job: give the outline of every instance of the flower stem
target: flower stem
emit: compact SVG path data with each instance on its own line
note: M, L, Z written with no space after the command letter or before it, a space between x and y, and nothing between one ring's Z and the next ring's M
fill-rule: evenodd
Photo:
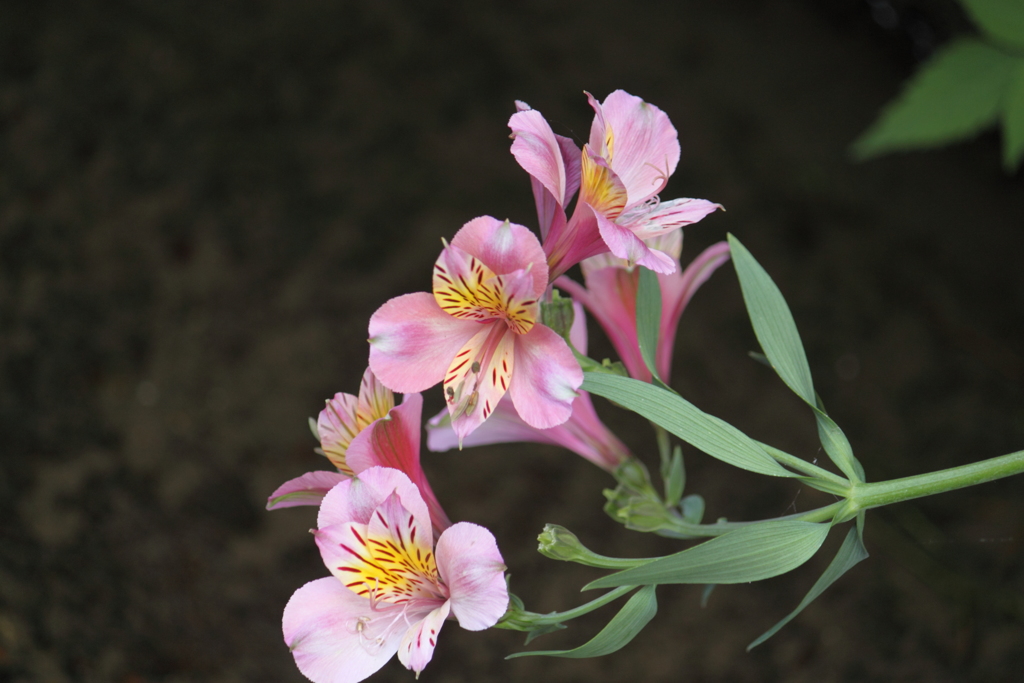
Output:
M1024 450L978 462L930 473L875 483L859 483L852 486L849 497L849 505L843 515L854 514L859 510L877 507L974 485L1017 474L1024 473Z

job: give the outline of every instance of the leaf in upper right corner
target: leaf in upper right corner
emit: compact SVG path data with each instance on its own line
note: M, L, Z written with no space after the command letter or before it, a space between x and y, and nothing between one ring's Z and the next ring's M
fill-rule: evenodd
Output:
M1024 155L1024 59L1019 59L1003 100L1002 111L1003 160L1005 170L1010 173L1014 172L1019 166Z
M868 557L868 553L863 544L861 532L863 522L859 522L857 526L851 528L836 556L822 575L815 583L805 597L793 611L746 647L748 651L762 643L771 637L794 618L833 583L855 565Z
M1024 3L1019 0L959 0L975 23L984 33L995 41L1011 49L1024 50Z
M1000 104L1010 80L1016 59L1005 52L980 40L965 37L954 41L936 53L905 85L901 94L884 108L878 120L852 144L852 152L855 158L862 160L893 151L934 147L969 138L997 121L1000 110Z

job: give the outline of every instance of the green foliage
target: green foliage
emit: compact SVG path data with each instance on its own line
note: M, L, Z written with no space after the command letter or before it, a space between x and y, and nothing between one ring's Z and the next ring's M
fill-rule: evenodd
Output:
M975 23L989 38L1011 50L1024 51L1024 4L1019 0L960 0Z
M615 652L630 642L653 618L657 611L657 604L654 585L648 585L643 587L633 595L611 621L593 638L583 645L573 649L522 652L509 655L506 659L535 655L554 656L568 658L585 658L601 656Z
M796 476L781 466L751 439L735 427L703 412L675 393L638 380L603 373L585 372L582 388L590 393L602 396L656 423L681 439L712 456L737 467L766 475L788 477Z
M636 318L638 342L641 354L648 369L657 383L664 388L668 388L659 376L656 364L657 345L660 337L660 332L662 300L659 282L656 273L646 268L640 267L636 306Z
M770 638L794 618L833 583L855 565L868 557L868 553L863 544L860 525L850 529L839 551L824 573L816 582L804 598L792 612L755 640L747 647L748 651Z
M1001 123L1003 127L1003 158L1004 168L1008 171L1013 171L1019 165L1024 154L1024 59L1015 67L1012 79L1004 98Z
M963 38L952 42L939 51L906 83L900 96L884 108L878 120L852 144L854 158L862 160L893 151L930 148L969 138L999 121L1003 127L1003 160L1006 171L1014 171L1024 155L1024 98L1021 72L1024 67L1024 3L1019 0L961 0L983 34L983 39Z
M731 584L761 580L785 573L806 562L820 547L827 535L831 525L799 521L784 520L759 522L740 528L681 552L663 557L643 565L598 579L585 586L583 590L642 584Z
M810 371L800 337L790 310L778 288L767 273L738 239L729 234L730 249L751 323L768 363L786 384L812 408L816 417L820 440L826 452L839 469L852 481L864 481L863 468L854 456L850 445L842 431L826 413L814 389Z

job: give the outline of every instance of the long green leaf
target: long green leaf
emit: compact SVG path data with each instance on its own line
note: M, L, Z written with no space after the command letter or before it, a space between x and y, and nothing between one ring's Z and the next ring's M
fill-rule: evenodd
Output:
M898 98L886 106L878 120L853 143L852 151L855 158L864 159L895 150L916 149L939 146L970 137L996 121L1015 61L1012 56L979 40L970 38L957 40L942 49L909 80Z
M785 573L806 562L821 546L830 528L828 524L787 520L758 523L732 531L684 551L664 557L644 565L603 577L585 586L583 590L639 584L731 584L761 580Z
M962 4L974 21L985 33L996 41L1019 50L1024 50L1024 4L1019 0L960 0Z
M728 238L733 262L739 279L743 296L755 333L768 361L786 384L810 405L815 404L815 395L807 359L792 315L780 291L767 273L738 239L729 234Z
M644 267L640 267L636 306L636 317L637 333L640 351L646 365L652 376L661 381L656 364L657 348L660 332L662 300L659 280L654 272Z
M747 648L748 652L771 637L794 618L833 583L855 565L868 557L868 552L864 546L857 526L853 526L850 530L837 554L823 574L815 583L804 598L792 612L755 640Z
M1019 60L1014 70L1014 74L1003 101L1002 120L1003 146L1003 159L1004 167L1007 172L1013 172L1019 166L1024 155L1024 60ZM1020 5L1024 9L1024 2Z
M678 395L650 384L629 378L599 373L587 372L584 376L583 390L602 396L654 422L683 440L710 455L736 467L767 475L790 477L797 476L780 465L743 432L723 421L703 412Z
M755 333L769 363L784 382L814 410L818 424L819 435L826 452L839 469L851 480L864 481L863 468L855 458L848 441L842 431L826 414L815 392L805 352L791 312L781 292L764 269L736 237L729 235L730 248L746 306Z
M520 652L507 656L506 659L537 655L570 658L586 658L602 656L619 650L631 641L651 620L657 612L657 604L654 585L648 585L643 587L633 595L616 615L601 631L585 644L573 649Z

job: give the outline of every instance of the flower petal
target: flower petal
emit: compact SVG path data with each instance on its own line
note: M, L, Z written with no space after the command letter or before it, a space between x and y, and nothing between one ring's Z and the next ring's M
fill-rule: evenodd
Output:
M605 138L610 140L606 157L626 188L629 206L646 200L662 190L678 164L680 153L677 133L666 114L657 107L619 89L610 95L599 105L591 97L591 104L597 113L591 132L591 146L596 149L595 139Z
M346 454L352 440L362 429L365 425L360 425L357 415L358 411L358 398L350 394L338 392L334 397L326 402L326 406L319 414L317 422L317 431L324 454L335 467L346 474L352 474L352 470L347 463Z
M380 467L373 467L360 473L356 478L342 482L329 491L321 504L317 522L319 528L351 522L365 524L369 522L374 511L378 507L393 493L397 493L404 507L415 515L424 525L430 521L429 512L416 485L402 472L395 469Z
M682 198L659 203L653 209L645 213L634 223L629 223L628 227L641 239L649 240L681 227L695 223L714 211L723 207L719 204L702 199Z
M650 248L630 230L609 220L599 213L595 212L601 236L613 254L628 261L629 263L642 265L658 273L671 273L677 271L677 264L670 256L660 251Z
M482 216L467 222L452 239L451 245L463 250L481 261L496 274L502 275L523 269L529 269L533 279L533 298L539 298L548 284L548 272L544 250L535 234L524 226L506 221L501 221L489 216Z
M348 462L356 474L375 466L379 466L397 469L405 473L418 488L429 510L434 529L438 534L451 524L430 486L420 462L420 449L422 408L423 400L419 393L406 394L401 405L391 410L388 416L377 421L353 440L348 452Z
M540 112L535 110L519 111L511 117L508 124L512 131L513 137L511 152L521 167L541 184L555 199L558 203L564 206L566 197L566 175L561 148L550 126Z
M416 672L417 676L430 661L437 642L437 636L450 611L450 601L447 601L432 611L424 618L410 627L405 633L401 640L398 651L399 660L406 668Z
M564 339L548 327L537 323L526 335L517 335L515 341L515 371L509 389L516 410L526 423L537 428L548 428L565 422L571 414L571 405L583 380L583 373Z
M394 617L392 610L372 610L369 601L348 590L333 577L326 577L306 584L294 593L285 608L282 621L284 638L300 671L308 678L316 683L358 683L380 669L398 650L401 640L401 633L387 628Z
M573 299L582 303L601 326L630 375L634 378L650 382L651 376L640 351L636 331L635 312L638 277L637 272L618 267L606 267L586 272L586 288L564 276L556 280L555 285L569 293Z
M716 270L730 259L729 244L723 241L715 244L707 248L691 262L683 272L670 275L658 275L662 293L662 311L660 332L656 360L659 373L664 381L669 381L675 338L681 314L697 290Z
M462 439L485 421L495 408L514 378L515 357L514 352L518 340L525 338L542 325L533 325L531 331L524 335L516 334L502 322L496 321L485 328L466 343L453 360L444 382L445 395L454 431Z
M361 380L357 406L357 419L361 429L363 429L374 421L387 415L395 405L393 392L379 381L368 366Z
M461 522L454 525L443 533L437 543L436 554L438 569L442 580L449 589L451 609L463 628L473 631L482 630L493 626L506 611L509 599L504 573L506 567L493 535L486 528L467 522Z
M390 299L374 313L369 322L370 350L369 364L375 375L387 386L396 392L405 393L422 391L442 381L451 359L458 351L479 329L479 323L455 318L443 312L430 293L418 292Z
M349 479L347 475L338 472L324 471L313 471L284 483L269 496L266 509L270 510L307 505L320 505L325 495L335 486Z

